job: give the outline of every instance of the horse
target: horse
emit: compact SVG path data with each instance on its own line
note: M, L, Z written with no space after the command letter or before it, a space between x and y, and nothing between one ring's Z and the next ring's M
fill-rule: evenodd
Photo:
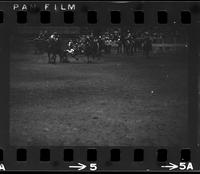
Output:
M131 54L132 44L130 40L131 39L125 39L124 42L124 50L127 55L130 55Z
M116 43L117 43L117 54L122 54L123 50L123 44L121 39L118 39Z
M56 63L56 59L57 55L59 56L61 64L62 63L63 63L65 59L65 62L67 62L66 59L66 55L67 57L66 53L62 47L62 43L61 39L56 40L52 39L48 39L47 42L47 49L48 59L48 63L52 63L54 64Z
M87 57L87 63L88 63L92 62L90 60L90 58L91 56L94 61L95 57L98 57L98 47L99 49L98 42L93 40L92 40L90 41L86 41L84 49L85 56Z

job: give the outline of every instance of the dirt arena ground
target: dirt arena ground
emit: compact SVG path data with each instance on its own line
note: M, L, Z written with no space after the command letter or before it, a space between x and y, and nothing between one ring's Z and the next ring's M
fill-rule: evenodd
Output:
M147 59L140 55L134 56L108 55L103 56L101 60L90 64L85 63L83 59L77 62L71 59L71 63L65 64L47 64L47 55L35 55L31 53L12 53L10 60L10 141L11 145L15 145L24 146L28 145L69 146L131 146L165 146L184 145L187 140L187 79L187 61L184 55L177 56L173 55L154 55L151 59Z

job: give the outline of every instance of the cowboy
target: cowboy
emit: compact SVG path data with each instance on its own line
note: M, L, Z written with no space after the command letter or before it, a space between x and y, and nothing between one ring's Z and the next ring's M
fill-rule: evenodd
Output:
M59 37L59 36L57 32L55 32L50 36L50 40L51 39L55 41L58 41Z

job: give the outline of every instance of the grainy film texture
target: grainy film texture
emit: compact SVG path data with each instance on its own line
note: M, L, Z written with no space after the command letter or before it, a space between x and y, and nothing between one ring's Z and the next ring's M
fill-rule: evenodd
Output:
M182 146L187 144L188 112L188 43L187 32L181 27L176 25L154 26L143 25L132 27L125 26L121 27L83 27L79 26L55 27L20 27L13 31L10 41L10 145L37 146L45 145L58 146L151 146Z

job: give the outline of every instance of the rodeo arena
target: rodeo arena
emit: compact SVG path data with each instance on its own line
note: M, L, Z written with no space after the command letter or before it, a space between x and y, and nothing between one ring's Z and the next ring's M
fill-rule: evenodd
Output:
M94 31L87 32L87 34L79 34L78 36L74 36L74 38L67 38L63 34L56 31L52 33L47 30L41 31L38 34L33 40L35 47L35 54L41 54L45 52L48 54L48 63L56 63L56 57L59 56L61 63L69 63L68 57L72 57L79 61L79 56L83 56L87 57L87 63L91 63L92 60L99 59L104 55L111 54L121 54L129 56L133 55L139 52L149 59L151 53L155 53L160 51L163 52L171 50L172 51L177 49L177 47L187 47L187 44L177 43L178 33L171 33L175 36L167 36L168 33L146 31L140 32L131 32L129 28L122 33L120 28L116 29L111 29L104 32L94 34ZM167 39L171 39L171 43L165 43Z
M107 146L133 146L149 145L162 146L184 145L187 141L187 132L188 80L187 53L188 47L187 34L179 28L172 28L171 26L134 28L128 27L103 27L99 28L81 27L41 27L22 27L14 31L10 41L11 48L10 63L10 141L12 145L22 145L83 146Z

